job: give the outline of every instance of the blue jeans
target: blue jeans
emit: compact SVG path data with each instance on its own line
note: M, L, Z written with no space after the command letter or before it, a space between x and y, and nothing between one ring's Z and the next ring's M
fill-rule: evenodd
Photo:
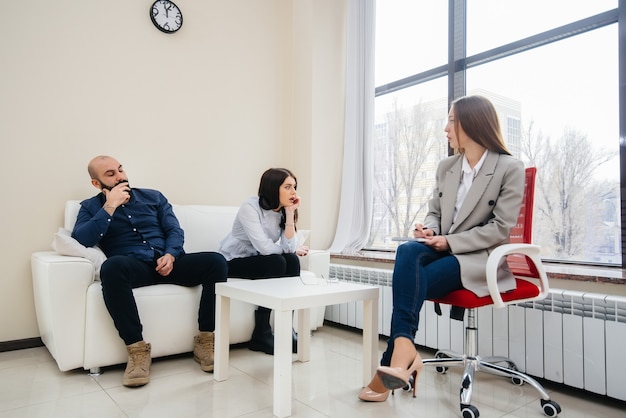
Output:
M418 328L419 318L419 313L425 300L444 296L454 290L461 289L460 268L457 258L448 252L438 252L421 243L409 241L399 246L397 250L392 282L392 290L393 306L390 336L386 350L383 354L380 365L389 366L394 347L394 340L398 337L405 337L413 341Z
M199 331L213 331L215 327L215 283L226 281L228 268L227 262L221 254L214 252L187 253L176 260L172 272L167 276L162 276L155 271L156 262L142 261L130 256L113 256L107 259L102 265L100 274L103 294L105 304L121 337L127 345L143 340L141 323L132 289L155 284L174 284L188 287L202 285L202 289L198 314Z

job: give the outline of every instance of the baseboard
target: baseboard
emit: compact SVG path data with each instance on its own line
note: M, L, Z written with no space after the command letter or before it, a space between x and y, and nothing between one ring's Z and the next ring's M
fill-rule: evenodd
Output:
M18 340L0 342L0 352L12 351L31 348L40 347L44 345L40 337L33 338Z

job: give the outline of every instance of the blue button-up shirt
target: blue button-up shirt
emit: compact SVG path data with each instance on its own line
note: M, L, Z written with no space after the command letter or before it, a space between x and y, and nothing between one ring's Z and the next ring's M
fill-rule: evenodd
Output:
M103 208L106 199L102 193L81 202L81 205L73 231L72 236L83 245L87 247L98 245L108 257L116 255L126 255L147 261L151 261L160 256L168 253L177 258L183 254L184 234L174 213L172 207L163 194L156 190L133 188L131 192L131 198L129 202L118 207L111 216Z

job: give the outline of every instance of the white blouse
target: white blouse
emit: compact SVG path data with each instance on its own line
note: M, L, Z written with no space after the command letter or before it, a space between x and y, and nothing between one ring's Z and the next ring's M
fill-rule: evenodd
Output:
M232 231L221 241L219 251L228 261L233 259L261 255L292 253L297 250L297 241L296 234L290 239L285 238L284 231L280 228L281 212L262 209L259 204L258 195L247 199L240 207L233 224Z
M483 164L489 151L490 150L485 150L485 151L480 159L473 169L471 168L465 155L463 156L462 165L462 173L455 206L453 216L453 220L455 220L460 209L475 178Z

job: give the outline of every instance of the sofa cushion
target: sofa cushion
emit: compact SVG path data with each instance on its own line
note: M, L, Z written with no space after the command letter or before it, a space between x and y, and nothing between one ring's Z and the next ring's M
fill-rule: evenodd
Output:
M72 231L74 227L80 207L80 200L68 200L65 205L64 220L64 228L69 231Z
M54 235L54 239L52 243L52 248L58 253L62 255L75 256L85 258L89 260L93 263L95 271L95 276L96 280L99 280L100 267L107 257L99 247L86 247L79 243L78 241L71 237L71 232L64 228L60 228Z
M173 210L184 232L184 248L187 253L206 251L218 251L220 242L230 233L235 218L239 208L230 206L188 205L173 204Z

